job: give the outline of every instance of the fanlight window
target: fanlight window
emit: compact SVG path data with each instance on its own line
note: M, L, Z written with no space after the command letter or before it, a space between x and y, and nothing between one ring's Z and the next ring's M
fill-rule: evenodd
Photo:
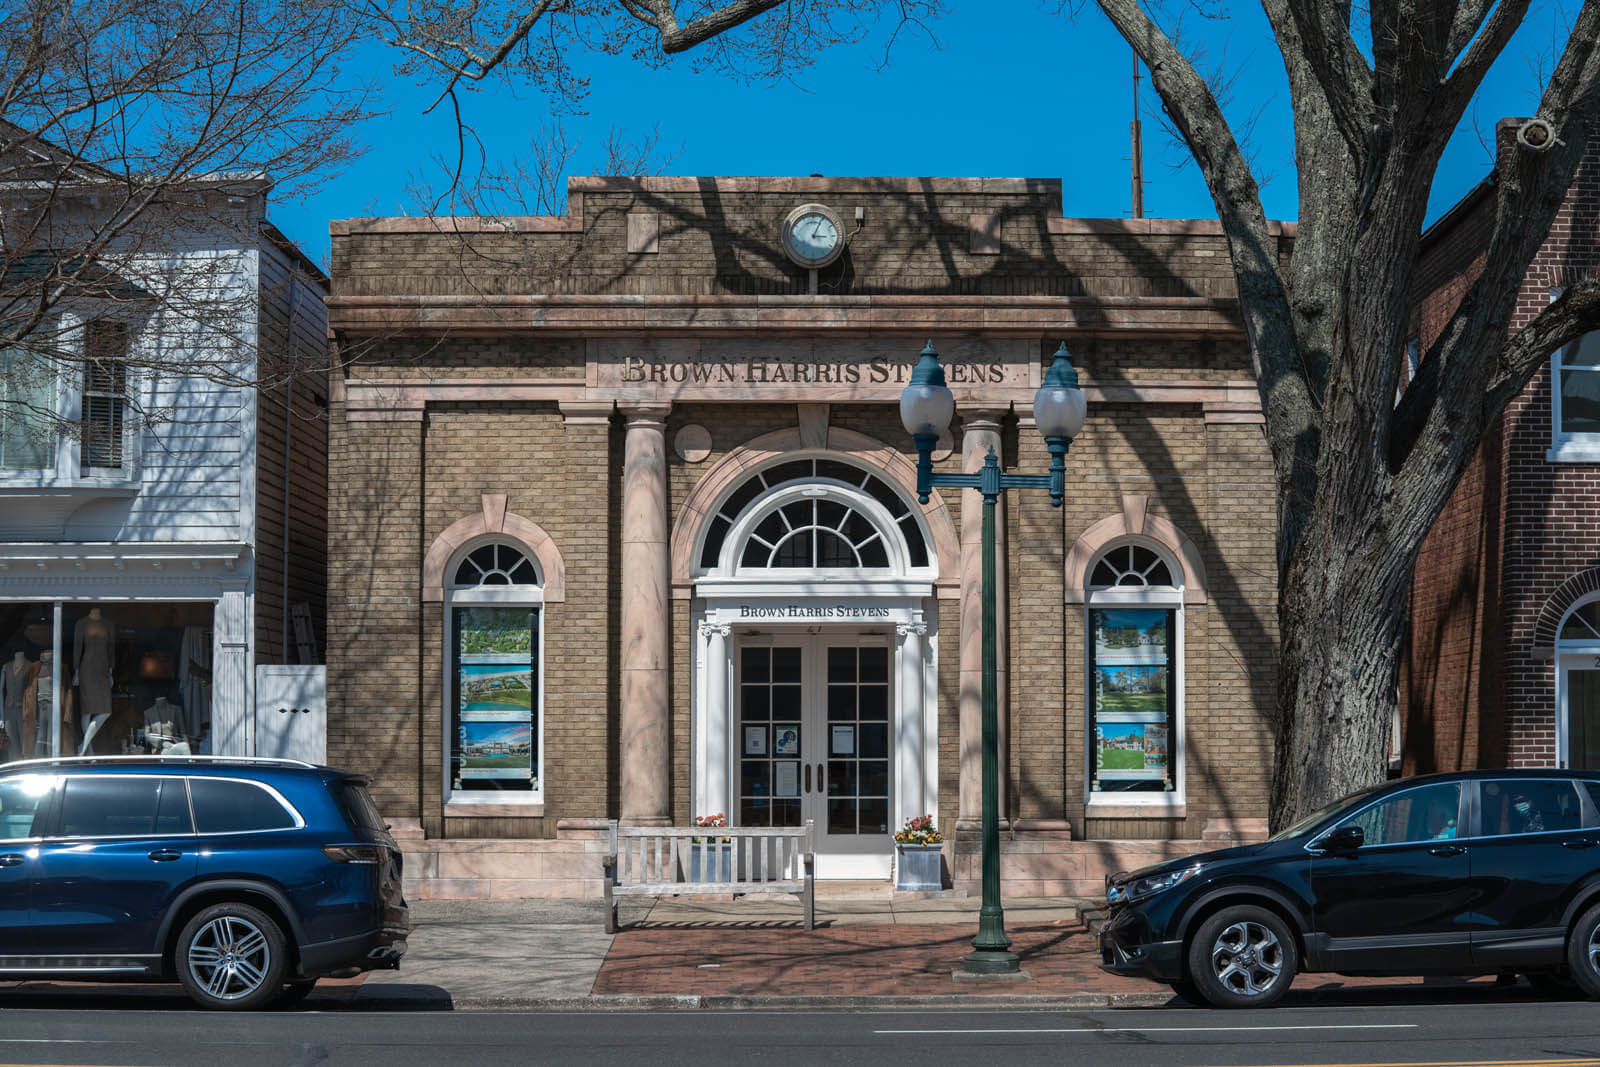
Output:
M834 499L812 498L791 502L773 510L751 532L741 555L740 566L750 568L885 568L889 566L888 550L878 529L856 510Z
M1574 609L1564 621L1559 637L1562 641L1575 641L1592 644L1600 641L1600 600L1591 600Z
M741 567L882 568L890 566L888 549L876 527L848 504L822 498L788 502L763 519L756 527L738 559ZM756 473L727 497L709 523L700 558L700 566L709 570L717 566L731 528L749 505L768 490L791 483L839 482L867 494L889 513L905 543L910 567L928 567L928 549L920 524L910 504L877 475L856 466L831 459L803 459L781 463Z
M536 567L528 557L517 549L505 544L488 544L475 549L463 560L455 575L454 586L461 587L524 585L535 586L541 584Z
M1116 547L1106 552L1094 569L1089 583L1092 588L1123 587L1174 586L1171 570L1165 561L1154 551L1136 544Z

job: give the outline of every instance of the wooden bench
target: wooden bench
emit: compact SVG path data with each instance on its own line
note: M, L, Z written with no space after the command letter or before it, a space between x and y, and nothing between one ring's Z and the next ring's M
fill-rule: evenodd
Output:
M805 930L814 929L814 872L813 823L809 820L801 827L739 827L697 828L622 826L611 819L603 879L606 932L617 932L617 896L672 896L690 894L799 893L803 903ZM725 880L716 848L703 850L697 860L706 867L697 881L687 881L697 862L691 855L696 838L708 843L727 838L729 858Z

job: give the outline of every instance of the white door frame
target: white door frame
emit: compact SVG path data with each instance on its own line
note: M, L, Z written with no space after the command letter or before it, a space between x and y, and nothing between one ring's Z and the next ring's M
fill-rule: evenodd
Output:
M796 588L745 587L698 601L692 617L694 641L691 787L694 800L693 815L722 812L736 818L733 777L739 751L734 736L734 659L736 646L753 634L844 639L864 631L884 631L883 638L891 649L891 833L884 836L882 851L860 862L818 861L818 878L887 878L893 853L892 832L908 818L938 809L937 610L928 584L896 583L895 596L860 595L868 590L839 590L844 596L796 595Z
M1556 725L1557 729L1556 766L1566 770L1570 764L1569 738L1570 734L1568 672L1572 670L1600 670L1600 644L1590 646L1573 644L1559 646L1555 658L1556 686Z

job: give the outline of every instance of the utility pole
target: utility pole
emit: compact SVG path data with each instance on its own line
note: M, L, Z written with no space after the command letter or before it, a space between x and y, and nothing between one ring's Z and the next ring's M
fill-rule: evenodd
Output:
M1144 218L1142 159L1142 141L1138 99L1139 83L1141 79L1139 58L1133 55L1133 115L1131 123L1132 218Z

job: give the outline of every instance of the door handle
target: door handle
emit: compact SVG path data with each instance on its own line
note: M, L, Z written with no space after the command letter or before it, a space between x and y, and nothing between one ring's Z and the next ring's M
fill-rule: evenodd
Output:
M819 793L825 793L825 783L824 764L820 761L817 765L817 789Z
M8 854L0 855L0 867L10 867L22 865L25 861L25 856L21 854L12 853Z
M179 851L171 849L157 849L148 853L148 857L153 861L160 862L173 861L177 860L182 856Z
M1563 847L1576 850L1593 847L1596 843L1594 839L1581 838L1566 840L1562 842Z
M1431 855L1442 857L1449 857L1463 854L1467 851L1464 847L1455 845L1449 845L1445 846L1436 846L1428 850Z
M804 765L804 791L809 794L812 790L812 772L810 764Z

